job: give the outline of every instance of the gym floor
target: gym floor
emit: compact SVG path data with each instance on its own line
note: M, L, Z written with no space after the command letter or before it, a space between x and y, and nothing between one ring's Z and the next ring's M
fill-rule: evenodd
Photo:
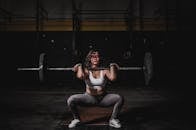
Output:
M77 86L73 84L62 84L54 86L52 85L38 85L26 84L16 86L10 90L4 88L1 92L1 123L0 121L1 130L68 130L67 125L72 118L72 116L66 104L66 99L71 95L77 93L83 93L85 89L81 86ZM191 100L186 100L185 95L182 91L177 91L167 86L143 86L119 85L115 85L111 87L110 86L108 91L112 93L118 93L124 95L125 99L125 104L120 115L120 119L123 125L122 130L132 130L130 129L139 130L192 130L194 125L191 116L194 117L193 110L194 112L194 107L189 104L193 104ZM81 107L80 109L82 121L86 123L85 124L75 129L88 130L93 129L97 130L108 129L112 129L107 124L108 119L113 108L98 108L100 107L83 108Z

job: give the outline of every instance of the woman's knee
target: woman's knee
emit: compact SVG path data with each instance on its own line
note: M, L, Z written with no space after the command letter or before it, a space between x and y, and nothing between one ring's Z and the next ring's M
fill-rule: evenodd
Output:
M114 102L119 104L120 103L124 103L124 97L122 95L118 94L113 94L112 97L112 99Z
M122 103L123 105L124 103L124 96L119 94L118 95L118 102Z
M70 106L76 101L76 99L74 95L70 96L67 100L67 105Z

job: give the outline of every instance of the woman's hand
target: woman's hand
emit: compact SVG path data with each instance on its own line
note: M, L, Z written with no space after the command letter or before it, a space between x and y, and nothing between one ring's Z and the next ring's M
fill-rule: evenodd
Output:
M114 67L118 70L120 69L119 65L116 63L110 63L109 67L110 65L110 69Z
M76 72L76 77L80 79L83 79L84 78L84 74L83 70L82 65L83 64L79 63L75 65L74 64L73 71Z
M117 77L117 73L116 70L118 70L120 68L118 64L116 63L110 63L109 68L110 69L105 71L106 73L107 78L111 81L115 81Z
M83 64L79 63L75 65L74 66L72 70L72 71L77 72L79 67L82 67L82 65Z

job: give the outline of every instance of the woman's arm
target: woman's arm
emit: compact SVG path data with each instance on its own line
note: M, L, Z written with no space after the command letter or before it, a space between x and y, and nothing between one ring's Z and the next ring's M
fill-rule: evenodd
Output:
M80 79L84 79L84 73L82 68L82 64L80 63L76 64L73 68L73 71L76 72L76 77Z
M116 80L117 76L117 71L119 67L116 63L111 63L110 66L109 70L105 70L106 77L111 81L112 81Z

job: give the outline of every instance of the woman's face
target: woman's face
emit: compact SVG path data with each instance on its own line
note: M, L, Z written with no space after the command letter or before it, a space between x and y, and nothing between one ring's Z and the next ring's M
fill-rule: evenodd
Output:
M100 59L99 54L98 52L93 52L91 55L91 64L94 66L98 66L99 64Z

